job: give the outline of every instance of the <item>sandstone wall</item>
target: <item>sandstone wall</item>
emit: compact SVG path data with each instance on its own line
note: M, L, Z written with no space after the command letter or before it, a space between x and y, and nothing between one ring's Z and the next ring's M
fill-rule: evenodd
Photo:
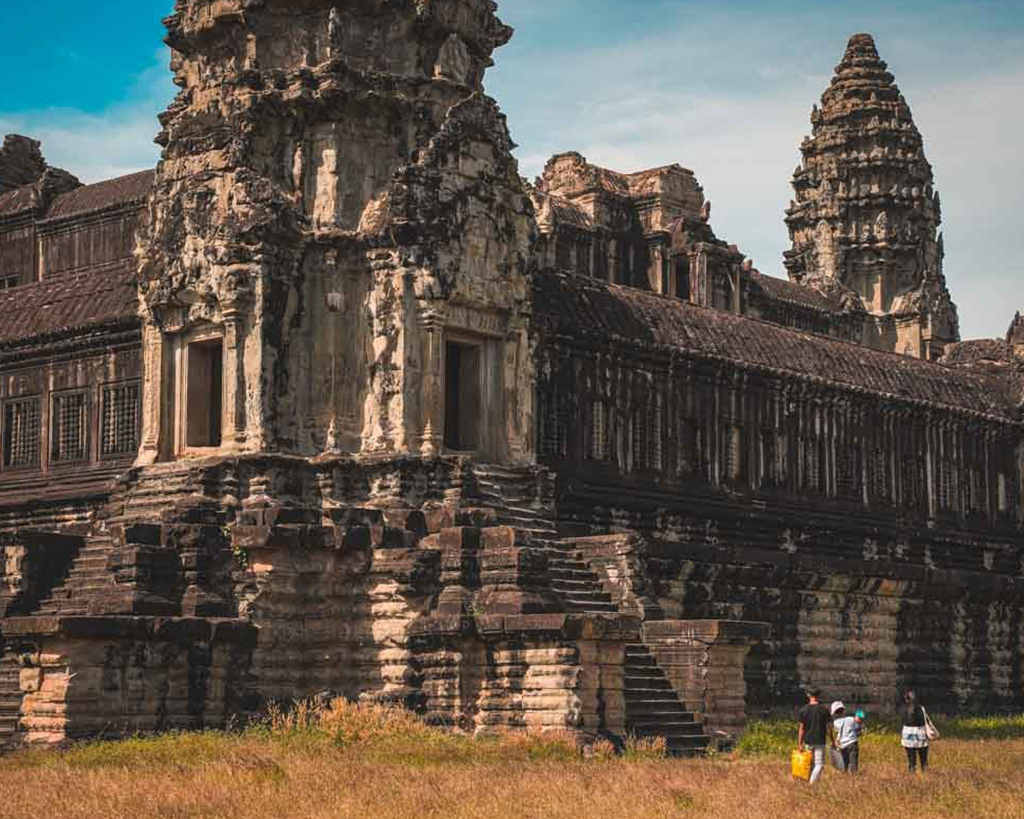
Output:
M145 618L27 618L4 621L8 645L5 666L17 660L21 693L20 739L31 744L53 744L76 738L125 736L137 732L222 726L240 708L235 696L241 688L239 674L246 667L252 628L237 621L165 620Z

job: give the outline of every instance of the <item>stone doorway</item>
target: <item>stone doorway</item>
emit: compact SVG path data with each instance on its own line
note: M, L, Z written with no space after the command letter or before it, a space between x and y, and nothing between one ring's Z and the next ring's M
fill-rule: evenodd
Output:
M191 448L216 448L222 445L223 382L223 341L220 337L190 343L187 348L186 407L186 447Z
M444 443L446 448L453 451L476 452L481 448L481 426L483 405L483 351L481 345L462 341L448 341L445 346L445 408Z

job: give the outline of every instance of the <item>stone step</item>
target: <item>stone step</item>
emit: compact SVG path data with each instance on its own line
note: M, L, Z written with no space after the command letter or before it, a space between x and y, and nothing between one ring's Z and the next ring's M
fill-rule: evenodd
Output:
M638 722L665 720L670 721L699 722L694 712L686 710L677 700L673 702L667 701L641 702L626 700L626 712L630 719L634 719Z
M106 569L108 555L114 547L111 537L103 532L89 537L81 550L72 562L67 575L62 582L53 589L48 597L41 602L38 608L40 614L82 615L88 613L88 603L95 593L115 585L114 578Z
M549 561L549 572L552 577L568 581L593 582L597 582L597 580L591 572L580 569L565 569L558 566L552 566Z
M669 691L673 690L670 682L662 676L639 676L631 675L627 668L624 679L627 690L638 691Z
M624 668L624 691L627 731L637 737L665 736L669 753L673 755L685 755L699 753L708 746L710 740L696 714L685 707L655 658L643 644L629 644L626 648L626 660Z
M575 613L614 614L619 610L614 604L610 604L594 603L590 601L582 600L576 600L563 598L563 603L568 611Z
M643 732L666 735L677 734L688 737L694 733L703 734L703 724L693 720L682 720L677 714L669 718L664 720L656 720L649 717L644 717L630 720L630 730L639 736Z
M21 700L20 683L20 670L12 661L0 662L0 750L12 743L17 728L20 715Z
M651 691L649 692L634 692L625 694L625 700L627 711L640 715L645 713L670 710L675 711L685 711L685 706L679 699L674 691Z
M593 575L589 576L585 576L581 573L576 573L568 576L560 571L556 570L551 570L549 565L549 573L552 579L567 587L578 587L593 588L595 584L596 579Z
M668 738L667 745L667 750L669 755L675 757L697 756L703 754L710 743L710 737L706 736L680 737L674 737Z

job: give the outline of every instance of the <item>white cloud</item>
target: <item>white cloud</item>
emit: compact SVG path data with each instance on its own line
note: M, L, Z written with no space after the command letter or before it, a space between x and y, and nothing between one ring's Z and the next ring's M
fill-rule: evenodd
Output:
M564 47L536 46L530 35L569 15L567 4L524 0L504 14L521 27L514 43L499 53L487 86L507 111L524 175L537 175L552 152L575 149L600 164L627 171L676 161L693 169L715 206L713 222L719 236L737 244L766 272L782 276L782 253L789 245L782 214L791 196L789 181L799 159L798 144L809 131L808 112L826 86L844 45L843 34L865 27L847 19L830 23L802 18L768 21L749 15L737 26L735 13L687 4L649 36L616 40L589 47L573 42L567 29ZM1002 335L1014 311L1024 307L1024 280L1019 259L1017 215L1024 210L1024 155L1018 149L1024 114L1016 104L1024 74L1024 41L995 33L963 37L949 26L893 15L879 43L914 111L943 198L949 284L960 307L964 337ZM48 160L90 182L154 166L160 152L152 140L159 128L156 117L174 94L164 50L125 93L124 101L99 114L63 109L0 115L0 133L21 132L42 140Z
M727 27L725 37L716 37L717 21L677 30L668 23L655 37L587 52L548 55L538 67L517 58L503 75L501 58L490 89L506 107L514 138L523 144L519 157L525 177L539 173L550 153L576 149L596 163L626 172L676 161L694 171L714 206L713 226L720 237L737 244L766 273L783 276L782 253L790 245L782 214L792 195L789 182L800 157L798 146L810 130L809 111L826 87L846 41L812 42L809 47L786 52L758 26ZM1019 39L984 36L953 49L948 29L926 45L909 34L880 38L879 45L913 109L943 198L949 286L960 310L964 338L1002 336L1015 310L1024 308L1024 279L1017 255L1017 216L1024 208L1024 155L1018 149L1024 114L1015 104L1024 75L1024 49Z
M152 142L159 130L158 116L175 92L168 73L166 52L160 51L157 56L155 64L138 76L132 84L126 87L124 100L99 113L61 108L21 112L14 114L0 114L0 134L19 133L41 140L43 153L50 164L68 170L87 183L110 178L155 166L159 156L159 147Z

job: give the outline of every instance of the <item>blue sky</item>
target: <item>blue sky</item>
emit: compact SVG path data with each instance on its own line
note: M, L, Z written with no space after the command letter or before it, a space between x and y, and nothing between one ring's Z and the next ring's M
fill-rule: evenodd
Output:
M594 162L625 171L676 161L694 170L714 204L713 225L720 236L739 245L766 274L783 275L781 253L789 244L781 213L791 197L788 181L799 158L797 146L809 129L808 113L825 87L851 33L871 31L913 110L943 199L949 285L960 310L964 338L1002 335L1016 309L1024 310L1024 264L1019 250L1024 192L1024 2L889 1L769 0L499 0L499 14L518 30L513 42L498 52L486 86L507 113L524 175L534 177L552 152L578 149ZM149 166L156 162L156 115L173 96L160 20L171 11L172 0L112 0L89 4L76 0L36 0L32 5L0 0L0 70L8 79L0 96L0 133L16 131L42 138L48 159L91 181Z

